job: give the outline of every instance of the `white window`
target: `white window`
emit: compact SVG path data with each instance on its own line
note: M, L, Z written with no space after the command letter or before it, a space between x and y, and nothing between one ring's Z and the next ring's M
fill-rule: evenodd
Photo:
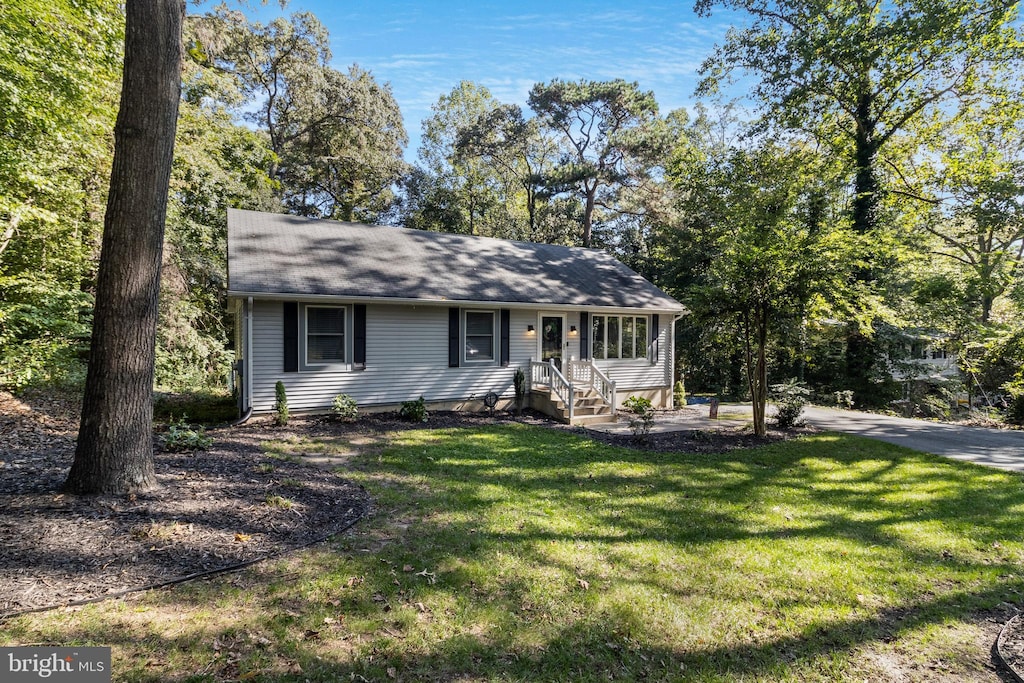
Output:
M495 324L496 316L494 311L466 310L464 314L464 362L469 364L476 363L489 363L495 361Z
M345 330L346 326L346 311L345 307L319 306L305 306L305 365L311 366L345 364L346 360Z
M591 357L596 360L646 358L648 343L648 316L593 315L591 326Z

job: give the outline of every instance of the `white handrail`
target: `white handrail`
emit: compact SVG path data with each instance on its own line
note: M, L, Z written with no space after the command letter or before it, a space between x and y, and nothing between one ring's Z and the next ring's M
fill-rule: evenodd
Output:
M577 361L569 361L569 376L577 386L581 383L593 388L609 406L612 416L616 414L617 408L616 401L617 397L616 384L595 365L591 359Z
M607 376L595 365L590 361L591 368L595 379L594 387L609 405L611 414L615 416L617 409L617 400L616 383Z
M568 408L570 424L574 415L574 392L573 383L564 376L556 367L552 358L548 363L534 361L530 361L532 385L540 384L548 386L562 401Z

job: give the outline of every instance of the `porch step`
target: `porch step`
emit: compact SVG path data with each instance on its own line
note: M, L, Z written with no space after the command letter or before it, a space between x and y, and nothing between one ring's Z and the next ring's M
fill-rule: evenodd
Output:
M540 405L533 406L565 423L575 425L599 423L616 421L616 416L611 413L611 406L605 402L603 398L590 388L574 390L574 405L572 421L569 417L569 411L567 405L555 394L549 390L536 390L533 392L541 397Z
M606 405L598 406L576 406L574 410L574 417L588 416L593 415L611 414L610 408ZM564 407L556 406L556 410L562 418L568 420L568 409Z

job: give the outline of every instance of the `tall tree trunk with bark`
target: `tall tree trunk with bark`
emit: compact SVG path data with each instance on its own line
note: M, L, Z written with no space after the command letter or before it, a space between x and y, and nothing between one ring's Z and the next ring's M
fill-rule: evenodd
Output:
M121 103L115 129L115 148L98 275L91 350L75 459L64 488L75 494L120 494L146 490L155 486L152 440L152 390L160 271L167 202L179 100L183 49L182 30L185 8L183 0L127 0L125 50Z
M768 393L767 382L767 351L769 311L762 305L758 305L751 311L746 311L742 314L746 363L747 384L751 395L754 434L763 438L767 433L766 413Z
M880 144L876 132L876 122L872 114L873 101L869 93L869 78L865 76L857 102L855 121L856 129L854 154L856 166L852 212L853 230L861 235L874 235L878 224L878 213L880 201L877 163ZM871 406L878 401L872 382L878 349L873 339L862 331L858 323L850 322L847 327L846 370L848 386L852 389L858 406ZM857 269L853 276L859 283L871 284L878 278L872 266L868 265Z

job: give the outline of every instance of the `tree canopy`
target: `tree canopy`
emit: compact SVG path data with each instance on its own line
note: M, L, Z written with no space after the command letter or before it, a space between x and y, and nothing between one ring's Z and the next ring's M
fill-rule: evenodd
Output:
M764 402L769 385L797 377L823 397L854 388L861 403L885 406L912 393L891 372L928 339L959 355L973 387L1024 394L1017 358L1024 310L1024 95L1018 3L998 0L899 0L887 3L834 0L696 0L696 10L705 15L724 9L746 15L703 63L697 105L662 114L654 94L625 79L554 79L533 85L524 103L502 102L482 84L462 80L438 98L423 126L415 164L406 164L404 120L390 87L357 63L338 68L326 27L310 12L295 12L263 23L224 5L186 18L177 134L168 190L155 362L155 384L169 390L226 385L231 363L231 312L226 310L226 209L232 206L320 217L606 249L686 303L693 313L678 324L677 370L690 389ZM41 381L81 384L97 287L98 256L111 164L125 18L118 3L27 0L7 8L0 24L0 384L16 390ZM746 99L739 107L721 99L731 83L742 83Z

